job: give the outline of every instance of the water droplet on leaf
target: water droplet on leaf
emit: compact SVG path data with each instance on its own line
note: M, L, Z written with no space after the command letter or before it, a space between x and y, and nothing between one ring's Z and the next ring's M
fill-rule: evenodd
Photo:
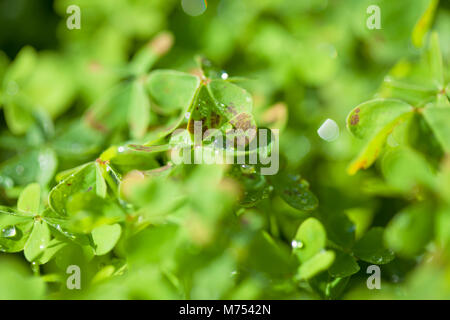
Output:
M336 140L339 136L339 128L337 124L334 120L328 119L327 119L318 130L317 132L320 137L324 140L328 142L331 142Z
M296 249L300 249L303 248L304 245L303 242L295 240L294 239L291 243L292 248Z
M13 226L8 226L2 229L0 235L3 237L13 237L17 234L15 226L11 225Z

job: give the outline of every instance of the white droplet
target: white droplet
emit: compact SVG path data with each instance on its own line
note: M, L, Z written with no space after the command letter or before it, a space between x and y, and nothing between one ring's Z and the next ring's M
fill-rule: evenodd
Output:
M202 14L206 11L207 7L207 2L204 0L182 0L181 3L182 8L185 13L191 16L198 16Z
M15 226L8 226L1 230L0 236L1 235L3 237L14 237L16 234L16 230Z
M318 130L317 132L320 137L324 140L330 142L335 141L339 136L339 127L335 121L330 119L327 119Z
M225 72L222 72L221 77L224 81L225 80L228 79L229 75Z
M303 247L303 243L300 241L293 240L291 243L292 248L296 249L297 248L301 248Z
M124 151L126 149L122 146L121 146L119 147L118 148L118 152L120 153Z
M190 114L192 114L190 112L186 112L185 114L185 118L188 119L190 118Z

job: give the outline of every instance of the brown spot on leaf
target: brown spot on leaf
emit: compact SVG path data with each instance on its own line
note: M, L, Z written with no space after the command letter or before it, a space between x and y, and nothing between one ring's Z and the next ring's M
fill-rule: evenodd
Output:
M235 116L236 114L237 116L237 111L235 106L231 103L229 103L231 104L227 106L226 109L228 112Z
M357 114L353 114L351 118L351 125L357 125L359 123L360 119L359 115Z
M211 128L217 128L219 126L220 122L220 116L216 113L214 112L211 114L210 123Z
M96 161L98 163L101 165L106 165L110 163L110 161L108 160L103 160L105 161L101 160L103 159L97 158Z

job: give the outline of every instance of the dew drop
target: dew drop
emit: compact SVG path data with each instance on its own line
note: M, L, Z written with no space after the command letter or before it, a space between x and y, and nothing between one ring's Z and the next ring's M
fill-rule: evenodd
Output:
M246 164L244 164L240 166L241 172L245 174L251 174L255 173L255 169L254 166Z
M292 248L297 249L303 248L304 244L303 246L303 242L295 240L294 239L291 243Z
M36 261L32 261L34 262L31 262L31 268L34 274L39 275L40 270L39 265Z
M2 229L0 235L3 237L7 237L5 238L12 237L13 237L17 234L15 226L11 225L13 226L8 226Z
M206 11L207 7L207 2L204 0L182 0L181 3L182 8L185 13L191 16L198 16L202 14Z
M120 153L124 152L125 148L123 146L119 146L121 147L118 147L118 152Z
M317 132L320 137L324 140L328 142L331 142L336 140L339 136L339 127L335 121L331 119L327 119L318 130Z
M221 78L224 80L228 79L229 76L228 73L227 74L224 70L221 74Z

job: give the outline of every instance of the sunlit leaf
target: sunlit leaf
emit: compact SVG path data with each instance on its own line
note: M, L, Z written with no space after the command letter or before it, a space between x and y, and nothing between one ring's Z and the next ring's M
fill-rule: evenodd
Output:
M40 197L41 194L40 189L40 184L34 183L27 186L22 192L19 197L17 206L19 210L27 214L32 215L36 215L39 213L40 203L41 198Z
M95 255L103 255L107 253L113 249L121 235L121 228L119 224L112 225L104 225L96 228L92 230L92 238L95 248Z
M50 240L50 231L47 224L41 220L35 220L34 222L33 229L25 245L24 252L26 258L29 262L33 262L39 259L43 254L49 244Z

